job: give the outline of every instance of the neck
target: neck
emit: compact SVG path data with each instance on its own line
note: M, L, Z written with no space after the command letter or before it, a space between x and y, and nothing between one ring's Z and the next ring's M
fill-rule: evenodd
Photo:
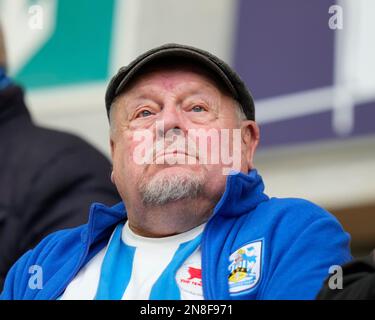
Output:
M207 199L183 199L160 206L149 207L141 206L134 208L127 208L129 222L129 226L133 232L141 236L157 238L170 236L182 233L192 229L206 222L212 214L215 204L211 201Z

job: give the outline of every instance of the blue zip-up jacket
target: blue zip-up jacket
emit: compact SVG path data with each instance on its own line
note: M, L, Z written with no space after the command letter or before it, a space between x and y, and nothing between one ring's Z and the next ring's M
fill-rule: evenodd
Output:
M264 183L254 168L247 175L240 173L228 176L225 191L204 229L201 242L202 262L202 278L203 294L205 299L314 299L322 285L323 281L329 274L329 268L333 265L341 265L351 260L349 245L349 237L338 222L330 213L306 200L291 198L270 198L264 194ZM91 206L88 224L76 228L59 231L48 236L35 248L27 252L17 261L8 273L0 299L55 299L59 297L81 268L107 244L116 225L126 219L126 211L122 203L110 208L96 202ZM228 279L233 273L229 266L239 254L256 247L259 255L251 257L249 262L251 277L241 283L241 271L232 278L234 286L239 285L240 290L230 293ZM38 288L29 284L35 270L35 266L41 267L43 288Z

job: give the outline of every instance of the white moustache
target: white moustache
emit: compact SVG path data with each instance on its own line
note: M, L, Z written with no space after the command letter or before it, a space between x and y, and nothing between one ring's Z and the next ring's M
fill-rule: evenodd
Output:
M170 154L183 154L192 157L197 158L198 154L197 153L197 149L194 141L190 140L186 141L184 138L179 138L175 140L167 139L169 140L158 140L154 143L154 147L149 149L146 153L146 158L155 160L156 158ZM153 158L154 154L156 156Z

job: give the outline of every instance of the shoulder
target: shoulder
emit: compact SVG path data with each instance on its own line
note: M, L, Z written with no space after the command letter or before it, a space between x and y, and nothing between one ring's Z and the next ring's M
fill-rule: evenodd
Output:
M47 236L36 245L33 249L28 251L20 260L27 258L30 262L35 262L43 266L46 260L51 259L51 257L59 259L63 255L66 257L67 254L72 253L81 247L82 241L85 235L85 231L87 228L87 224L85 224L80 226L72 228L60 230L52 233Z
M82 252L83 245L82 238L87 225L83 225L78 227L69 229L62 230L52 233L44 238L36 247L28 251L20 258L16 262L9 271L6 277L3 291L1 294L0 299L23 299L34 290L28 290L28 283L32 276L35 270L42 270L43 274L43 284L55 276L56 272L67 266L77 263L77 258Z
M84 140L80 137L74 134L57 130L35 126L32 134L34 140L35 138L37 144L53 153L61 153L62 151L67 152L73 153L88 154L94 154L104 157L100 152L89 143Z
M325 220L339 223L338 221L330 212L318 205L308 200L297 198L278 198L274 197L266 201L261 203L255 210L257 214L262 214L266 220L274 220L280 223L293 221L294 224L309 224L315 221L324 219Z
M349 243L350 237L344 230L339 221L329 212L323 208L305 199L293 198L272 198L261 203L251 212L246 216L243 224L242 231L250 230L262 237L270 238L276 246L281 247L284 245L289 246L293 243L299 244L313 240L315 243L327 241L331 243L338 242L345 243Z

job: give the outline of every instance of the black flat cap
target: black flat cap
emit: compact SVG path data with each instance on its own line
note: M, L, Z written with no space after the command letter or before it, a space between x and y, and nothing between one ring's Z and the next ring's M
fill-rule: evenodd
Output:
M119 69L117 73L111 80L108 85L105 97L106 108L108 117L111 105L116 97L123 92L130 80L134 78L145 66L154 63L161 59L177 58L195 62L195 63L211 70L218 80L225 84L231 94L240 104L247 118L251 120L255 120L255 111L253 98L250 92L238 74L226 63L209 52L191 46L176 44L166 44L150 50L139 56L128 65Z

